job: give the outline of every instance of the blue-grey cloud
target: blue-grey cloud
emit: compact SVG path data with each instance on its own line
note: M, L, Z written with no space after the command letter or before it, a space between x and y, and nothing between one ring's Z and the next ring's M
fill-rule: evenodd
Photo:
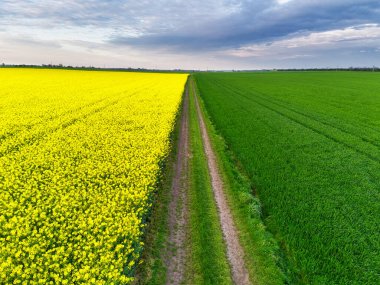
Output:
M249 43L270 41L296 33L322 31L369 23L380 23L380 1L374 1L340 1L310 1L294 0L280 6L276 1L239 1L238 5L239 9L235 12L210 22L206 22L202 25L192 25L199 19L195 18L187 25L182 26L180 30L166 30L161 32L144 35L140 37L131 37L115 34L111 40L115 44L137 45L142 47L151 46L165 46L180 49L197 51L207 49L219 49L235 47Z
M161 52L167 55L193 55L214 60L227 60L239 63L239 59L234 59L233 51L249 53L249 46L256 45L253 50L268 46L267 51L260 60L266 60L265 55L279 55L278 61L288 60L311 61L322 54L317 49L323 49L321 45L309 48L305 45L295 51L282 46L285 39L295 39L329 31L347 31L347 29L363 29L365 24L380 24L380 2L376 0L213 0L206 1L202 0L185 1L175 0L141 0L137 1L125 0L89 0L85 1L75 0L58 1L54 0L1 0L0 5L0 40L7 40L9 51L10 45L22 46L24 50L38 42L63 50L67 47L76 52L97 51L103 55L110 51L121 54L136 51L147 57L149 53L155 55ZM359 39L359 44L353 43L351 38L342 38L349 43L345 47L333 41L335 48L347 49L347 53L356 53L361 50L377 50L380 46L379 41ZM356 58L378 58L379 52L361 52ZM333 44L327 44L330 49L334 49Z

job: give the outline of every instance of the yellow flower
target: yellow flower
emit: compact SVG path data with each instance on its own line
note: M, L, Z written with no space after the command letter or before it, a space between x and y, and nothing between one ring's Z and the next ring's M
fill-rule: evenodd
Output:
M0 191L0 230L4 238L0 239L0 265L2 281L7 284L17 280L31 284L53 284L58 282L64 284L80 283L101 284L131 283L133 279L122 274L126 265L131 270L138 262L143 244L141 239L145 218L151 207L151 197L161 170L159 164L170 152L170 134L173 129L187 75L177 74L69 71L63 70L0 69L1 90L0 153L0 188L7 191Z

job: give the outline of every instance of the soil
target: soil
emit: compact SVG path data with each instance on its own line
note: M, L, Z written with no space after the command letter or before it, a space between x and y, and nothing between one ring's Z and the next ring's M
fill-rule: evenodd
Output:
M177 154L177 159L174 166L175 172L171 189L171 201L169 205L169 248L168 255L166 259L167 273L167 277L166 284L175 285L183 283L185 272L186 250L186 239L187 233L186 231L188 219L187 194L189 188L188 179L188 162L190 154L189 139L189 91L187 86L184 94L183 107L181 118L180 133L178 141Z

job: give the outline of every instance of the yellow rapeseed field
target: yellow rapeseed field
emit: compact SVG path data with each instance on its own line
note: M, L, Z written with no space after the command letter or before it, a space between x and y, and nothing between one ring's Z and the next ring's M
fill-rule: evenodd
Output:
M160 171L160 165L170 150L170 134L173 128L187 76L183 74L166 74L24 69L0 69L0 279L2 284L123 284L132 282L133 272L143 247L142 238L146 216L150 210L152 197Z

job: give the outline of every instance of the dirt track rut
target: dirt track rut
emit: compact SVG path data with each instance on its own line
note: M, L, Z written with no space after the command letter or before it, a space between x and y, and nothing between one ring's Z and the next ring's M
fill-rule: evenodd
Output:
M188 216L187 204L188 180L189 139L189 113L188 109L189 103L189 95L188 86L186 86L183 104L180 129L180 133L178 141L178 148L177 159L175 162L175 171L171 189L171 201L169 207L169 250L167 260L167 277L166 284L175 285L180 284L183 282L185 270L186 252L185 244L186 238L186 231Z
M204 149L207 159L208 166L211 179L214 196L219 214L219 218L223 234L223 236L227 249L227 254L231 270L234 283L240 285L246 285L251 284L249 278L249 274L244 262L243 255L244 257L244 252L239 242L238 235L224 192L222 179L218 169L215 153L214 153L203 117L202 113L200 109L196 94L194 92L195 88L192 88L194 94L190 94L195 98L196 107L203 140ZM192 80L190 84L194 84Z

